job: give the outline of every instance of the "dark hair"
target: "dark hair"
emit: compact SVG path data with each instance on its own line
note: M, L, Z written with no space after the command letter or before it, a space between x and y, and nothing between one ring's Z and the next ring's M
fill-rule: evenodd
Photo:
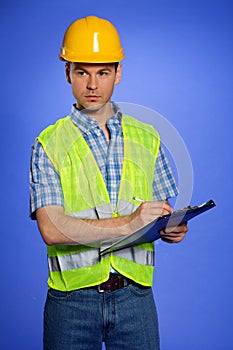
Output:
M115 70L116 72L119 64L119 62L116 62L114 63L115 65Z
M117 70L119 63L120 62L115 62L113 63L115 67L115 71L117 71ZM67 61L65 63L66 66L69 66L71 62Z

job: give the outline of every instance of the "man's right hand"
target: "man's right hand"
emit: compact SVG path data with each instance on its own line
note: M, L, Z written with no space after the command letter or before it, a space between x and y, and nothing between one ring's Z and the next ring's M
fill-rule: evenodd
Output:
M154 201L148 202L144 202L137 208L135 212L130 215L129 218L131 218L129 224L132 228L135 231L139 229L152 221L158 217L172 213L173 209L169 204L167 200L165 201L156 202Z

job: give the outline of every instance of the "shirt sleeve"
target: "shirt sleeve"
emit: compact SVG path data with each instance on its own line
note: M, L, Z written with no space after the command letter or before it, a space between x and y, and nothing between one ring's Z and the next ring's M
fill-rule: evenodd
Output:
M153 192L154 200L157 201L161 201L174 197L178 195L178 189L173 175L172 170L164 151L162 147L163 146L160 146L158 154L156 161L154 176L153 188Z
M60 181L60 177L50 160L46 154L42 146L38 140L36 140L32 147L31 159L30 170L30 215L31 219L36 220L35 214L36 210L44 206L52 205L56 205L63 206L64 200Z

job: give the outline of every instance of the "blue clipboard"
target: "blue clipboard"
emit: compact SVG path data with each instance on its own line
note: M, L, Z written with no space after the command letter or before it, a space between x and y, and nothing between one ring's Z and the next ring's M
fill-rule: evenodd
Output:
M209 201L199 206L188 207L181 210L174 211L173 213L157 218L153 221L142 228L129 235L119 238L119 237L113 240L107 240L102 243L100 249L100 255L106 254L115 251L133 246L144 243L152 242L156 240L161 238L160 231L166 227L172 226L176 226L184 222L186 222L206 211L212 208L216 205L213 200L209 200Z

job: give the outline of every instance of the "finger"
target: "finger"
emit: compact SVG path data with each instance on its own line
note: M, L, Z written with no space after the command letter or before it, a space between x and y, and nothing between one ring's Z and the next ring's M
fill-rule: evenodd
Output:
M161 240L165 242L170 244L173 243L180 243L184 238L185 237L179 238L175 238L173 239L165 237L162 237Z
M181 232L187 233L188 229L187 225L185 224L181 224L183 225L174 226L170 226L165 228L164 231L164 232L168 234L173 233L177 233L175 234L183 233Z
M169 205L170 204L164 203L162 207L161 214L161 215L165 215L170 214L173 212L173 208Z
M165 201L161 202L145 202L141 204L142 208L154 210L154 212L158 215L165 215L169 214L173 212L173 208Z
M165 234L161 235L161 239L166 242L171 243L177 243L181 241L185 238L186 235L184 233L182 234Z
M162 233L161 236L162 238L173 239L181 238L185 236L186 235L183 231L182 233L169 233L171 234Z

